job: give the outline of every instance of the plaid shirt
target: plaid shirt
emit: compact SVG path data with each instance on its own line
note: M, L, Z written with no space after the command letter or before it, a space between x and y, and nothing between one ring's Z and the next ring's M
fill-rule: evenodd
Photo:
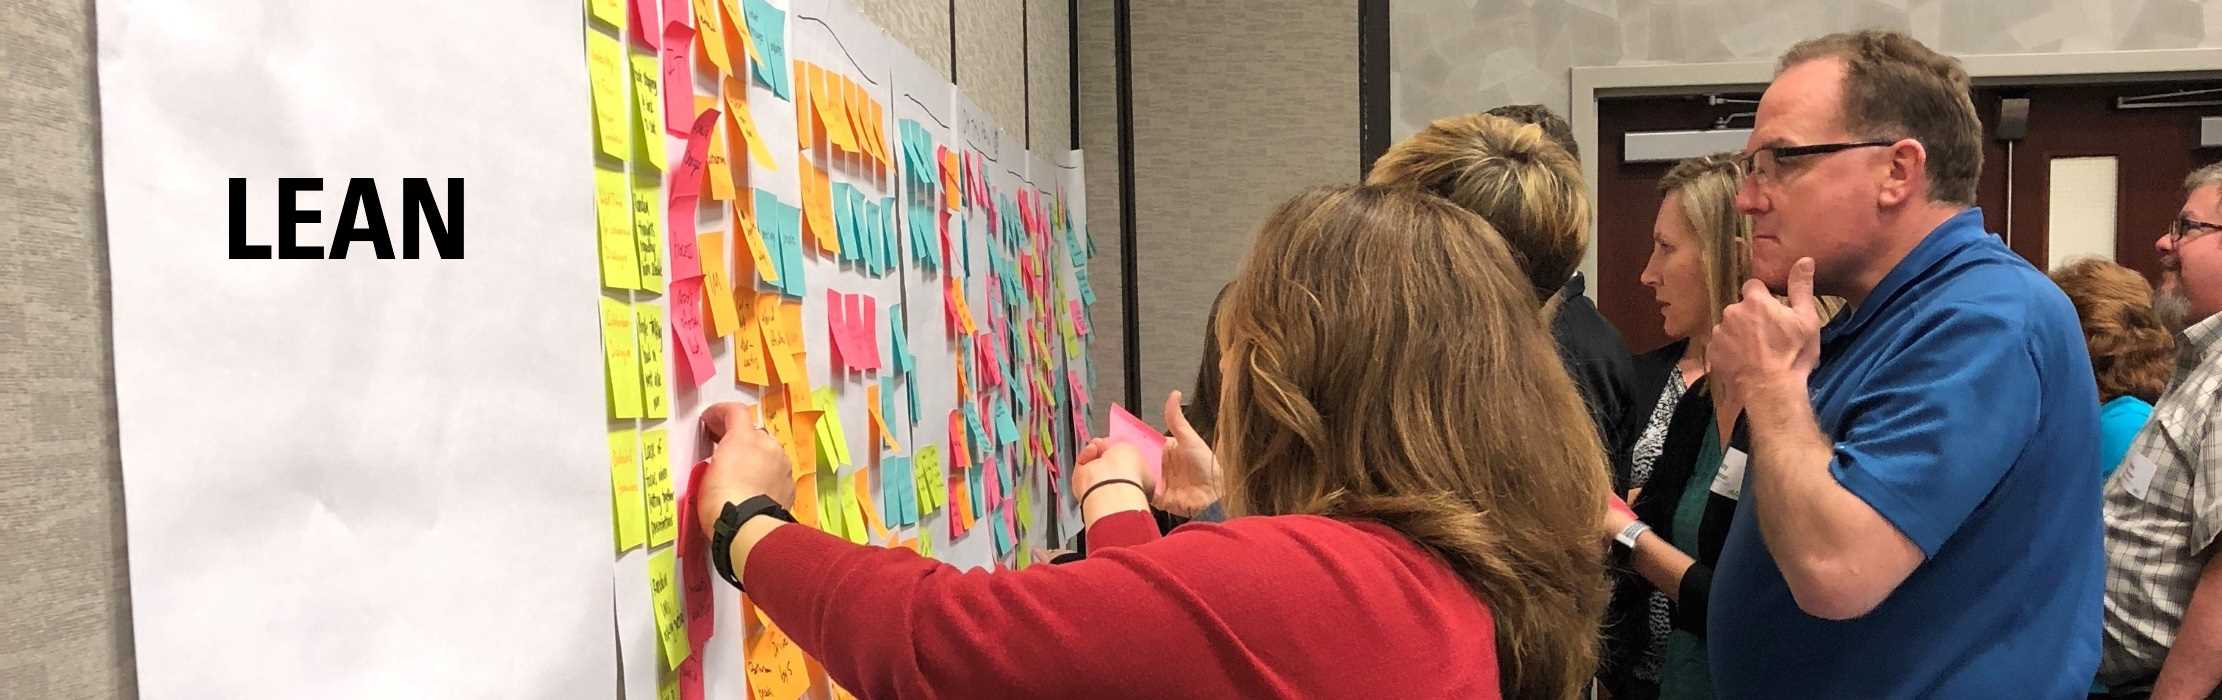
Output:
M2222 405L2222 314L2193 325L2182 337L2175 379L2132 444L2126 459L2105 484L2104 507L2108 569L2104 608L2104 649L2099 678L2111 684L2148 680L2157 674L2172 644L2198 580L2211 554L2208 547L2222 530L2222 432L2211 429Z

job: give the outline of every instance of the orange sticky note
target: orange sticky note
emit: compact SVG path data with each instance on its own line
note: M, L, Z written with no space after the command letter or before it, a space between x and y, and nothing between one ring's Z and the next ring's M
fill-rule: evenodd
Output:
M752 211L744 208L742 202L736 201L732 207L729 216L732 222L732 230L739 233L749 250L753 274L760 275L763 281L769 283L777 283L779 279L776 261L771 260L769 250L763 240L761 231L757 228ZM750 279L741 275L734 275L735 279Z
M720 18L725 22L722 28L727 44L727 51L732 65L745 67L751 64L743 61L757 62L761 60L751 38L746 30L746 14L737 4L743 0L721 0L723 11Z
M881 408L880 388L877 384L867 385L867 399L869 416L872 428L880 437L887 450L892 451L898 451L902 449L887 424Z
M708 60L717 69L719 76L732 74L731 63L727 50L724 29L717 6L719 0L693 0L694 23L699 49L697 53Z
M795 343L793 351L796 357L800 358L804 352L800 339L804 337L802 327L803 308L800 301L787 301L781 304L778 311L783 332ZM797 379L808 379L798 374Z
M728 160L728 148L724 145L726 128L712 128L705 156L704 177L707 183L706 189L711 200L728 201L733 199L735 192L731 166ZM695 114L718 107L718 99L709 96L695 95ZM730 118L721 116L720 121L730 123Z
M873 146L873 157L884 166L891 165L888 160L890 150L885 138L883 105L875 100L867 100L867 124Z
M799 150L809 150L812 146L816 131L811 120L811 101L810 94L816 91L816 69L814 65L796 59L793 68L794 83L791 98L796 110L796 133Z
M724 233L716 231L697 234L698 248L705 279L704 286L711 321L712 331L717 338L731 336L740 326L730 286L726 274L726 257L724 247Z
M746 90L745 83L736 78L726 77L723 82L727 111L732 117L732 124L737 130L737 137L745 141L752 162L770 171L777 171L776 163L753 121L753 117L745 101Z
M825 137L832 146L848 152L853 152L857 150L844 102L846 94L846 78L836 73L826 73L820 90L813 94L814 108L820 123L825 129Z
M761 387L770 384L760 324L754 307L762 297L754 293L751 285L743 285L735 291L734 296L746 299L748 313L740 314L740 327L734 337L733 351L736 383Z
M851 499L859 506L872 541L891 542L890 531L884 524L875 504L876 498L866 496ZM869 471L861 469L856 472L854 488L851 495L858 494L872 494L877 492L870 489L868 481Z
M961 208L961 189L958 185L958 166L956 152L944 150L941 153L941 173L942 187L946 198L945 209L954 210Z
M767 294L756 297L757 320L765 351L769 357L772 367L782 381L798 376L800 371L795 360L795 342L800 336L789 336L783 323L781 307L792 303L775 294ZM798 313L800 304L796 304Z
M816 163L804 161L805 176L802 186L805 214L805 225L807 232L813 236L822 252L836 255L840 253L839 241L832 210L829 178L825 170Z
M800 648L765 617L762 630L747 652L745 667L752 697L773 698L798 698L809 689L810 679L806 658Z
M806 410L793 399L793 392L789 390L790 443L783 443L788 449L791 462L791 472L796 475L817 470L817 455L816 442L817 424L822 414L814 410Z
M842 110L853 131L853 153L866 154L873 150L871 142L869 122L864 118L866 111L865 100L860 86L844 77L842 81Z

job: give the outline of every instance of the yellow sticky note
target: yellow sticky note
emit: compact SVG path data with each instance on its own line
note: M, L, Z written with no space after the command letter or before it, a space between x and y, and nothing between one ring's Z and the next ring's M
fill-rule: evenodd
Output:
M668 439L664 427L640 431L640 457L647 525L647 544L651 547L660 547L673 541L677 533L678 522L668 455Z
M650 586L657 629L664 657L670 670L674 670L691 655L691 646L685 630L675 563L675 549L666 548L651 554L649 560Z
M745 83L738 78L726 77L724 82L726 110L731 115L733 126L738 130L736 135L745 141L752 162L768 171L777 172L776 163L753 121L753 116L745 100L746 92Z
M587 0L587 5L590 16L618 30L618 34L622 36L627 26L625 0Z
M601 254L600 261L603 286L617 289L636 289L639 285L639 268L635 255L635 240L631 225L631 212L625 173L596 167L596 217Z
M710 310L713 332L716 337L726 337L732 335L740 326L731 287L726 278L726 259L723 232L709 231L697 235L697 247L705 278L705 294Z
M838 398L830 388L819 388L813 394L814 403L822 413L819 423L819 429L824 438L830 441L828 445L828 453L834 457L836 464L845 466L853 463L847 440L844 423L839 412Z
M876 383L867 386L867 403L869 411L872 429L880 438L884 444L885 449L889 451L898 451L902 449L888 425L882 411L880 395L880 388Z
M683 700L680 694L678 673L661 673L658 685L658 700Z
M1019 486L1017 500L1017 519L1021 530L1031 531L1033 527L1032 512L1033 514L1032 500L1033 482L1029 479Z
M608 438L617 551L621 552L643 544L645 532L645 514L642 484L636 456L638 435L630 428L610 431Z
M644 158L640 162L659 171L666 167L666 147L662 125L664 120L661 109L661 100L658 85L660 70L658 54L653 53L628 52L633 88L633 101L635 121L637 125L635 152Z
M788 699L800 697L808 688L810 681L803 652L775 625L766 618L761 618L762 630L747 650L745 668L748 678L748 685L753 697Z
M661 248L661 228L659 214L661 201L660 187L652 176L648 179L635 179L632 189L632 213L633 239L638 267L638 289L660 293L665 291L664 269Z
M623 47L617 40L598 31L588 30L587 35L588 65L598 153L622 161L626 157L632 127L626 123L627 102ZM620 6L615 26L624 27L624 11ZM613 0L595 0L595 4L619 4Z
M721 0L724 12L726 36L729 42L737 38L742 48L742 53L734 53L729 50L729 55L735 65L743 65L741 61L760 61L757 49L754 45L746 26L746 14L738 4L746 0Z
M918 542L917 550L920 555L924 557L931 558L935 556L932 544L932 538L928 533L921 532Z
M654 300L635 302L633 309L635 316L636 344L640 367L641 398L644 418L659 419L668 417L668 385L664 359L665 327L660 301Z
M710 199L721 201L731 201L735 193L733 176L728 157L728 150L724 144L726 128L712 128L704 168L704 175L707 185L706 190ZM695 99L697 115L705 110L718 107L718 101L715 97L696 95ZM730 122L721 116L720 121Z
M605 297L601 301L603 329L602 336L610 400L610 415L616 419L633 419L641 416L640 376L634 344L633 317L630 307L626 303Z
M729 75L733 73L727 52L718 0L692 0L698 42L697 54L707 59L717 70L719 75Z

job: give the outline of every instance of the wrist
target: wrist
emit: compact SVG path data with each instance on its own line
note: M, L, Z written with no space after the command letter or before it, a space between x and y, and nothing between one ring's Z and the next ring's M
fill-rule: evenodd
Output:
M1149 508L1148 495L1139 484L1139 480L1120 477L1100 480L1082 492L1080 501L1084 525L1091 525L1101 518L1115 513L1129 511L1145 511Z

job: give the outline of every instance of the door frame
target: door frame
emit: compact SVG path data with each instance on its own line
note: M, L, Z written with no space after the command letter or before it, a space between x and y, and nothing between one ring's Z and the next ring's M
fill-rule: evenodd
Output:
M1772 79L1775 61L1739 61L1733 62L1597 66L1577 66L1570 69L1570 121L1581 151L1581 165L1588 194L1594 202L1597 196L1598 146L1597 100L1611 97L1696 95L1725 90L1762 91ZM2121 83L2222 79L2222 48L2046 53L1981 54L1958 56L1976 86L2063 84ZM1597 241L1586 248L1580 270L1588 280L1586 291L1595 300L1607 285L1632 284L1632 280L1601 280L1597 273ZM1592 206L1591 231L1595 230L1599 207Z

